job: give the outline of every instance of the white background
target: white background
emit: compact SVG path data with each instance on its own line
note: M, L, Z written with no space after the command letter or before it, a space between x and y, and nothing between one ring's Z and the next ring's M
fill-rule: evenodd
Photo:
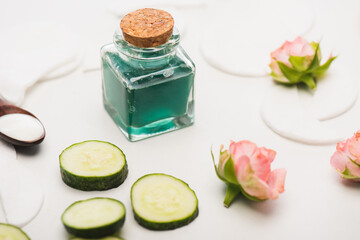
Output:
M124 202L127 212L126 222L119 235L128 240L153 239L273 239L348 239L357 237L360 208L360 184L342 181L328 161L335 150L335 145L311 146L289 141L272 132L261 120L259 110L264 92L273 83L270 77L248 78L229 75L212 68L204 61L199 48L203 28L210 18L220 18L227 12L218 12L216 16L207 14L208 10L204 5L194 8L186 7L179 9L186 27L181 44L197 65L195 89L196 111L196 121L194 126L138 142L128 142L102 107L101 77L100 70L84 72L87 66L97 66L101 45L111 42L113 32L120 20L109 11L110 6L127 7L130 1L109 2L105 1L10 1L0 0L0 30L15 24L36 20L60 23L83 37L82 43L85 48L84 63L73 73L64 77L36 85L28 91L23 107L36 115L43 123L47 132L46 138L40 146L32 148L18 148L18 159L39 177L45 193L44 205L36 218L22 229L34 240L63 240L69 238L59 218L66 207L75 201L97 196L112 197ZM217 179L212 163L210 152L211 145L223 142L226 146L231 139L236 140L248 139L278 152L272 167L285 167L288 172L284 192L278 200L253 203L239 196L227 210L222 204L226 185ZM151 172L160 172L173 175L187 182L195 191L199 200L199 216L192 224L176 230L159 232L147 230L137 224L133 217L130 201L130 187L140 177ZM123 150L128 161L129 173L127 180L118 188L101 192L84 192L70 188L62 182L59 171L58 157L62 150L71 144L90 139L96 139L112 142ZM312 31L313 36L320 36L326 31L326 38L332 40L339 55L349 60L349 69L357 73L360 65L359 59L360 7L358 1L319 1L302 2L316 13L316 19ZM348 138L360 127L359 115L360 107L358 102L350 111L340 118L338 128L349 127ZM246 3L231 1L219 2L215 4L234 4L234 9ZM353 74L354 79L358 80L358 74Z

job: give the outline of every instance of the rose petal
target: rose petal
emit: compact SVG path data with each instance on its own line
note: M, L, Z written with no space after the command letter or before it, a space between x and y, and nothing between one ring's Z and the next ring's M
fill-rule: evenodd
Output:
M303 47L303 41L301 37L297 37L291 44L290 47L290 55L297 56L301 56L302 49Z
M276 151L272 150L273 149L268 149L264 147L260 147L262 148L259 148L260 152L263 154L269 159L270 163L272 163L276 155Z
M284 192L284 187L286 175L286 170L282 168L278 169L276 169L271 172L270 174L268 183L269 187L269 198L273 200L277 199L279 194L280 193Z
M239 182L245 192L249 195L257 198L261 200L264 200L269 198L269 188L267 184L262 180L256 176L252 174L248 174L242 179L238 179L240 180Z
M360 167L354 163L350 160L347 160L346 162L346 166L347 168L350 172L352 176L356 177L360 177Z
M360 163L360 131L357 131L351 139L350 138L348 149L349 147L349 152L350 152L352 156L354 156L353 160L354 160L358 163Z
M346 140L338 142L336 148L337 151L345 151L346 146L348 145L349 139L346 139Z
M238 181L245 181L245 180L249 174L253 174L252 171L250 164L250 158L247 156L246 155L242 155L236 162L234 162L235 167L235 171Z
M229 148L229 151L233 158L235 164L236 166L236 163L241 156L245 155L249 157L253 155L257 148L256 144L246 140L242 141L236 142L231 141Z
M311 56L313 59L314 54L315 56L315 52L314 50L311 46L311 45L307 43L305 46L304 44L300 53L301 55L299 56Z
M273 52L271 52L271 58L276 59L274 60L279 61L289 66L291 66L290 61L289 63L290 49L290 44L289 42L285 42L282 47L278 49Z
M337 151L332 155L332 156L330 160L331 165L337 170L340 172L346 171L345 170L346 162L348 159L348 158L343 152Z
M314 50L308 42L308 41L300 36L299 35L292 43L291 41L290 50L290 55L297 56L314 56L315 52Z
M350 139L347 139L343 141L338 143L336 148L337 150L338 151L343 153L346 157L346 159L350 158L351 159L355 159L355 157L350 153L350 149L349 148L351 144L351 141L353 141L353 138L348 138Z
M263 147L257 150L255 154L251 157L251 167L253 170L255 175L261 179L266 182L270 173L271 169L271 163L273 160L276 154L276 152L272 150L267 149Z
M272 58L271 60L271 64L270 62L269 66L273 72L275 74L279 76L281 76L284 74L281 71L281 70L278 64L274 58Z

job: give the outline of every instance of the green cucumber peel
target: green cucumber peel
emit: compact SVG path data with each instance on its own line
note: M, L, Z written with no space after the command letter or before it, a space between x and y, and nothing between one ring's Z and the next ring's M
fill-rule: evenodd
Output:
M24 240L30 240L29 236L20 228L14 225L5 223L0 223L0 231L1 231L0 235L0 239L4 239L5 240L9 239ZM16 234L17 236L15 236ZM15 238L13 237L17 237ZM17 238L18 236L19 238Z
M125 239L115 236L106 236L108 237L94 239L92 238L81 238L75 237L68 239L71 240L123 240Z
M130 197L135 220L142 226L148 229L161 231L175 229L189 224L196 219L199 213L198 200L194 190L191 189L187 183L180 179L173 176L162 173L151 173L141 177L132 185ZM186 209L176 203L173 198L185 200ZM175 192L181 197L177 198L176 195L171 198L166 197L169 192ZM164 209L168 206L173 207L175 210L168 212L164 213ZM158 190L156 197L153 199L153 191L147 191L150 189L154 188ZM158 203L159 207L154 208L153 205ZM163 191L167 189L171 191Z
M62 179L66 185L79 190L86 191L97 191L106 190L120 186L126 179L128 174L128 168L125 154L120 148L113 144L108 142L97 140L89 140L81 142L75 143L63 150L59 156L60 171ZM69 162L74 162L79 161L79 158L74 158L74 154L79 153L83 154L87 150L83 150L90 145L91 146L95 144L100 148L104 148L110 151L118 157L111 161L115 161L122 162L122 166L108 174L104 174L92 175L91 168L87 169L87 172L80 174L75 172L77 169L69 167ZM63 164L65 160L68 164ZM104 163L101 167L106 166ZM73 161L69 161L70 158Z
M61 217L61 220L67 232L77 237L82 238L101 238L113 235L115 233L121 229L124 224L126 216L126 210L124 204L120 201L112 198L102 197L95 197L93 198L77 201L73 203L65 209ZM111 213L115 213L111 215L113 216L106 215L106 212ZM94 216L98 217L96 218L97 224L94 223ZM99 218L99 213L103 218L104 219ZM106 210L100 212L99 209ZM88 219L92 220L89 223ZM100 208L95 205L101 206ZM112 212L115 210L117 212ZM93 203L89 205L89 203Z

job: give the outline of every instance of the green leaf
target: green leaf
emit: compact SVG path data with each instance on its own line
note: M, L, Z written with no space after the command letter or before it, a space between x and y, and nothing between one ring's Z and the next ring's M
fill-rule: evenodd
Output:
M234 199L241 191L241 187L238 185L236 185L229 183L228 182L227 187L224 202L224 206L228 208Z
M314 89L316 88L316 83L314 77L310 74L307 74L303 75L300 79L300 81L305 83L309 88Z
M336 56L331 58L330 58L322 65L317 68L315 72L314 70L314 74L319 76L320 75L324 74L328 69L333 61L338 57Z
M290 55L289 60L290 64L291 63L295 70L299 71L300 72L305 71L307 67L306 65L305 67L305 63L306 59L304 56L294 56Z
M280 69L285 77L289 80L289 82L294 84L299 82L300 76L301 78L302 73L297 71L278 61L277 60L278 66L279 64Z
M310 73L316 70L319 66L320 62L319 57L319 52L318 54L320 47L319 49L319 45L317 42L316 47L314 57L307 70L305 71L308 73Z

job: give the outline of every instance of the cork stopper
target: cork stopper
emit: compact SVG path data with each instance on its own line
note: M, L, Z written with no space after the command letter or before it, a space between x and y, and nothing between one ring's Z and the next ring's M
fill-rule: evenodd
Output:
M143 8L130 13L123 17L120 23L120 27L123 33L124 39L131 44L138 47L142 47L146 48L151 47L155 47L163 44L167 42L171 36L173 30L174 24L174 20L168 12L161 10L149 8Z

